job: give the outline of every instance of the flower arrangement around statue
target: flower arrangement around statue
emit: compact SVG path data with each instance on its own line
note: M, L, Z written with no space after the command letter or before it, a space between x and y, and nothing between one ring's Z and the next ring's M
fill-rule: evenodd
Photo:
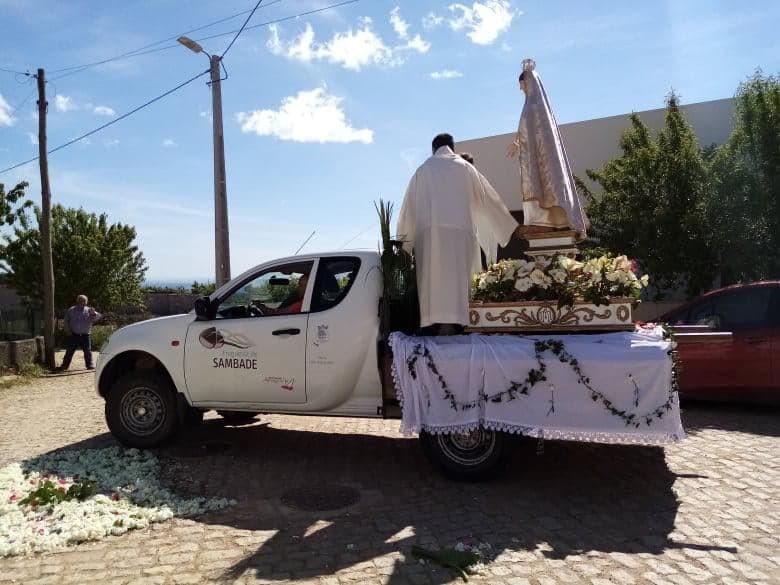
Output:
M472 330L490 331L577 330L632 330L634 326L631 314L631 308L648 282L648 276L637 277L634 263L626 257L607 254L579 261L565 256L539 257L532 259L513 259L500 261L473 277L470 325Z

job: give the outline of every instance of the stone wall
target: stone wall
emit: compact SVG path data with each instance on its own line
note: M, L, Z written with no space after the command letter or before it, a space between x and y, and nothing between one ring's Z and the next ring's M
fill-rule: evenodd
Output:
M191 294L146 293L144 300L145 305L148 311L156 315L170 315L186 313L192 310L194 301L199 296Z
M16 368L37 362L42 362L43 358L43 348L44 346L43 337L36 337L29 339L14 341L0 342L0 369Z

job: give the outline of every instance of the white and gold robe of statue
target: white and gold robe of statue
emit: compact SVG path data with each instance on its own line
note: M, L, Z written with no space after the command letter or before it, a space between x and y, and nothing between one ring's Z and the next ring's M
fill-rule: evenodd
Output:
M518 224L511 215L500 197L484 176L447 146L443 146L417 169L409 184L398 219L397 233L407 251L414 249L420 309L421 327L437 323L448 323L465 325L469 323L469 291L472 274L481 270L479 248L483 249L489 263L495 262L499 245L506 245Z
M524 60L523 73L526 97L519 124L517 136L521 191L523 204L524 224L555 228L571 229L578 232L578 239L584 239L588 222L577 194L574 179L559 129L540 78L535 70L533 60Z

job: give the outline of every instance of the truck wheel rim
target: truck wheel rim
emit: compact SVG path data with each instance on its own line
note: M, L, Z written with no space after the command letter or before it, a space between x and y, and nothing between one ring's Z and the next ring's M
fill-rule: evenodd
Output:
M144 436L152 434L158 430L163 424L165 412L165 407L162 400L156 392L148 388L139 387L131 390L123 397L121 404L121 419L124 426L134 434Z
M487 460L494 451L496 444L496 432L481 428L467 433L458 433L437 435L437 441L442 452L450 459L464 466L476 466Z

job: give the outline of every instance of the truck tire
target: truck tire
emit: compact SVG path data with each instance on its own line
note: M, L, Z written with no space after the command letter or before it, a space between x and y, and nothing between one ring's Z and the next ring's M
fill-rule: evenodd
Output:
M474 431L463 434L433 434L424 432L420 433L421 446L427 458L447 476L453 479L469 481L484 481L493 478L503 470L511 450L510 446L511 438L506 433L480 428Z
M228 423L232 425L239 425L250 424L256 422L256 417L259 413L254 412L234 411L217 411L218 414Z
M178 427L178 416L174 391L164 379L150 372L144 373L130 372L119 379L110 389L106 398L105 413L108 426L113 435L125 446L140 448L148 448L158 446L173 436Z

